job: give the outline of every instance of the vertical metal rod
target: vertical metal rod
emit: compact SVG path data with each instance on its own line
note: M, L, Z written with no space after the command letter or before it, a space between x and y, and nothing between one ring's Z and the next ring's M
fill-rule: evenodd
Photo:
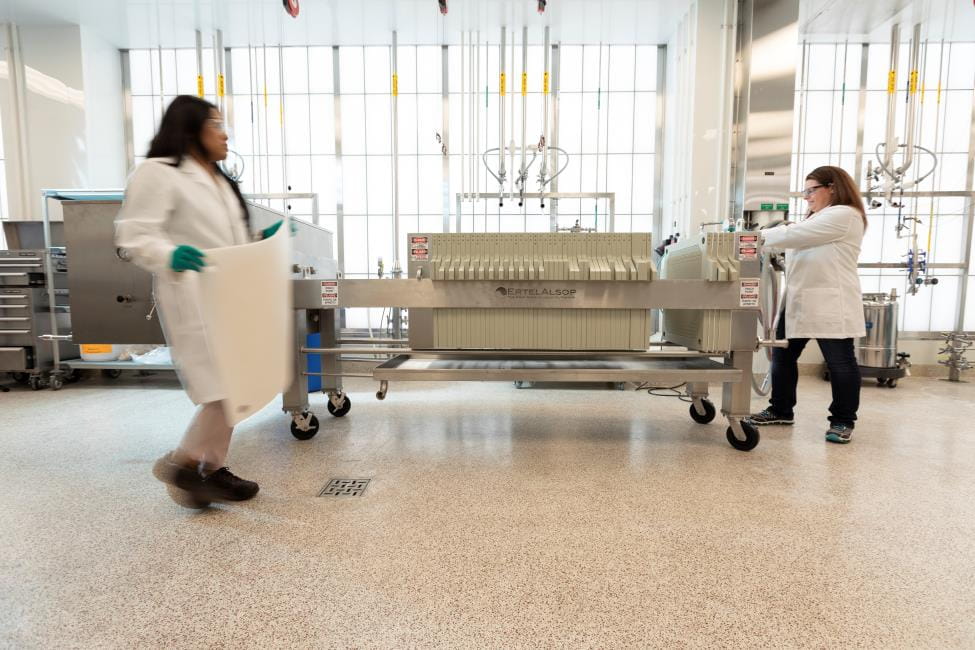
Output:
M344 276L345 267L344 240L344 191L342 146L341 115L341 94L339 50L339 46L332 46L333 86L333 103L335 150L336 212L336 228L337 260L338 272L340 277Z
M451 154L449 136L449 49L447 44L441 46L442 82L442 147L447 153L442 155L442 232L446 233L450 232L450 213L451 209L450 200L449 155Z
M466 54L465 50L466 38L465 33L462 29L461 33L460 50L460 132L459 136L461 148L460 157L460 192L462 200L468 198L465 192L466 188L466 171L465 166L466 158L465 105L467 90L465 83L465 71Z
M559 99L560 77L560 44L555 44L552 48L551 106L552 110L551 137L551 152L552 156L551 167L553 174L558 174L559 169L558 164L559 123ZM551 198L549 203L550 213L550 232L557 232L558 222L558 198ZM557 193L559 181L557 175L550 183L550 189L551 193Z
M288 183L287 166L287 145L284 106L284 75L283 52L282 46L278 45L278 49L279 99L279 127L281 138L281 169L282 187L284 192L290 192L290 187ZM285 214L290 217L290 211L287 200L282 201Z
M196 28L195 32L196 48L197 78L197 95L202 98L205 94L204 90L203 67L202 38L202 34L200 30Z
M515 178L514 172L515 168L515 163L514 159L515 153L515 123L514 118L515 106L513 96L509 101L509 119L511 127L511 133L509 141L509 168L512 172L509 181L509 192L508 190L509 199L513 197ZM511 57L510 66L511 76L513 78L515 62L515 37L513 31L511 42Z
M667 84L666 74L667 66L667 45L659 45L657 49L656 117L655 134L654 161L654 195L652 229L653 234L662 241L663 237L663 198L662 194L663 176L663 167L662 163L664 154Z
M397 33L394 29L392 36L392 122L393 137L392 148L393 156L392 163L393 185L393 225L394 253L393 274L396 278L402 270L400 256L400 232L399 188L398 143L398 93L397 58L398 40Z
M17 192L20 200L19 209L26 215L30 215L32 211L30 206L33 200L30 148L28 142L28 113L26 109L27 87L25 79L26 69L24 65L20 41L19 28L8 21L5 25L8 51L6 58L9 66L10 86L13 91L13 106L15 115L17 147L19 172Z
M216 73L217 77L216 82L216 87L219 111L224 114L226 107L226 89L225 66L225 51L223 45L223 35L222 30L218 29L215 36L215 51Z
M856 139L855 162L855 179L857 187L861 187L863 173L864 137L867 91L867 82L869 47L868 43L861 44L861 60L858 99L857 134Z
M900 25L895 23L892 28L891 38L890 67L888 74L888 98L884 166L889 169L896 145L895 140L896 112L896 74L899 56L899 43Z
M545 183L548 170L548 158L550 137L549 130L549 91L550 69L550 26L546 25L544 30L543 63L542 97L543 107L543 129L542 136L544 143L543 147L542 164L540 174L540 182L539 193L545 192ZM544 208L544 198L541 202L541 207Z
M480 194L480 180L482 175L480 155L481 148L480 141L480 126L481 106L478 100L480 84L480 77L481 73L480 64L481 43L480 32L478 29L477 36L474 91L472 97L475 107L475 120L474 147L472 151L474 155L473 167L475 171L474 176L474 190L476 194Z
M60 353L58 337L59 331L56 314L56 296L53 271L53 262L51 255L52 241L48 197L46 192L42 191L43 232L45 245L44 254L44 265L46 286L49 305L49 315L52 338L53 367L55 372L60 372Z
M913 164L915 135L917 130L916 119L918 100L918 69L920 46L921 23L917 23L914 27L911 44L909 64L908 99L907 119L906 124L907 138L905 155L903 165L897 170L902 174Z
M519 175L520 194L519 199L519 207L524 205L523 195L525 191L525 185L527 181L527 172L525 168L526 162L527 136L527 51L528 27L524 25L522 33L522 67L521 90L521 116L522 120L521 139L521 157Z
M233 68L230 48L225 48L223 58L225 70L224 80L226 97L225 100L225 120L230 127L234 129L235 120L233 94Z
M502 26L501 31L500 58L499 93L499 117L500 121L499 136L499 146L498 150L499 160L499 175L500 181L499 196L499 206L503 204L503 199L505 175L505 105L506 83L506 27Z

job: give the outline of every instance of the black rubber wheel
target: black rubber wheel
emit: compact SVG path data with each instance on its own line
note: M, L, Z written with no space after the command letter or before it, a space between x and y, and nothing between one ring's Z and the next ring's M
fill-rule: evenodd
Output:
M296 422L292 421L291 426L291 433L296 439L303 440L308 440L314 437L318 433L320 426L317 416L311 415L309 423L309 427L307 430L303 430L298 427Z
M335 417L343 417L351 410L351 399L346 395L342 406L338 408L335 407L330 399L326 403L329 413Z
M102 371L104 376L111 379L118 379L121 375L122 371L118 369L106 369Z
M44 386L44 382L39 376L31 375L28 380L30 388L34 391L40 391Z
M60 376L52 376L50 380L49 379L49 384L50 388L54 391L59 391L63 387L64 381Z
M896 387L898 383L898 379L896 378L891 378L887 380L886 381L886 385L890 388L894 388Z
M81 376L79 372L73 369L67 371L63 376L64 383L68 384L71 383L76 383L81 380Z
M742 421L741 424L742 429L745 434L745 440L741 440L737 438L732 428L729 426L726 431L726 436L729 442L735 449L743 451L749 451L753 449L758 445L760 438L757 428L753 425L747 422Z
M11 374L13 378L18 384L25 385L29 385L30 381L30 377L28 373L16 372Z
M884 386L887 381L885 378L879 377L877 379L876 377L877 384L880 386Z
M696 409L694 403L690 404L689 412L692 419L696 422L702 424L707 424L713 421L716 415L716 409L713 403L706 399L702 400L705 412L703 415L699 414Z

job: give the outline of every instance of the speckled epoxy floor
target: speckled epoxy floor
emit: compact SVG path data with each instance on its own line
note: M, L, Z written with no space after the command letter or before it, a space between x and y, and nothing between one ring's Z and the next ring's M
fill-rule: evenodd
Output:
M230 453L234 470L263 484L255 501L193 513L173 504L149 472L152 461L175 443L192 407L172 382L132 378L111 385L92 380L55 392L0 394L0 647L534 647L573 646L742 647L973 647L975 640L975 386L911 377L893 391L865 384L861 424L850 447L823 442L827 384L803 377L797 427L762 429L762 443L751 453L736 452L724 441L724 424L696 425L688 417L686 403L608 390L515 389L509 384L393 384L386 402L375 401L372 381L350 380L353 410L344 420L323 416L323 431L310 442L295 441L275 404L240 427ZM330 477L373 478L363 498L328 499L315 496Z

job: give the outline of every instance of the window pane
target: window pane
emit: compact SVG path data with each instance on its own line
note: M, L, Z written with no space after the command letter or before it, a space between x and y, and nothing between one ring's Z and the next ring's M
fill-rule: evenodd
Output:
M365 154L365 101L362 95L346 95L341 95L341 129L343 154Z
M328 47L309 47L308 52L309 91L313 93L333 93L333 73L332 48Z
M128 54L129 58L129 63L131 86L131 91L133 95L148 95L152 93L152 71L149 50L130 50Z
M653 212L653 193L654 155L638 154L633 157L632 188L632 213L649 214Z
M308 93L308 74L309 72L306 48L302 47L287 47L282 49L284 76L284 93Z
M231 76L232 92L239 94L253 93L251 80L252 74L248 52L247 48L238 47L231 49Z
M948 66L947 85L948 89L962 89L971 92L973 81L975 81L975 43L952 43L950 47L950 65Z
M655 148L656 110L656 93L638 92L635 96L633 146L634 151L640 153L653 152Z
M635 63L635 46L625 45L619 45L610 47L611 55L608 90L613 91L629 91L634 89Z
M364 89L364 73L363 50L361 47L348 46L339 48L340 77L339 81L342 94L353 93L362 93Z
M417 71L416 88L417 92L426 93L441 93L442 64L440 47L432 46L419 46L416 53L416 67ZM483 67L485 63L485 50L482 50L481 63ZM480 77L484 80L484 70Z
M559 87L559 91L574 92L582 91L582 62L583 50L582 46L563 46L560 48Z
M309 131L311 154L334 153L335 135L334 110L334 95L312 95L309 99L309 118L310 122Z
M616 93L611 96L608 108L608 133L607 152L612 153L630 153L634 148L633 125L634 121L633 106L633 95L629 93Z
M636 81L635 90L655 91L657 82L657 46L637 46L636 51Z
M311 190L319 195L319 210L321 214L336 214L336 206L335 195L337 179L337 173L334 156L311 156L312 185Z
M416 66L416 46L399 46L397 56L398 93L402 94L416 93L416 77L418 73ZM433 73L433 70L424 70L423 72L427 74Z
M558 145L572 155L581 152L581 127L582 93L562 93L559 99L559 122Z
M175 52L176 58L177 90L178 94L186 94L197 95L197 66L195 50L189 49L180 49Z
M306 193L311 192L311 159L307 156L295 156L289 155L286 160L287 176L287 180L288 186L285 191L296 193ZM306 209L302 210L303 213L310 213L310 206ZM292 209L297 212L299 210L293 204Z
M284 125L286 141L286 151L289 155L294 154L305 154L310 153L309 122L309 99L307 95L291 95L284 98Z
M155 129L155 124L153 118L153 110L152 106L154 99L150 97L132 97L132 108L133 136L134 150L136 155L144 155L148 150L149 144L154 135Z
M366 172L365 157L360 156L343 157L342 166L343 193L341 198L344 202L344 210L346 214L366 214Z
M441 214L443 206L442 157L438 156L419 156L417 160L418 172L420 181L418 201L420 212L424 214ZM450 197L450 205L453 210L453 197ZM453 190L458 191L459 187Z
M367 196L367 206L369 214L384 214L392 212L392 179L391 156L371 156L366 156L368 177Z
M391 95L390 48L385 46L364 48L365 80L365 92Z
M369 95L365 97L366 154L390 154L392 137L391 98L388 94L381 95Z

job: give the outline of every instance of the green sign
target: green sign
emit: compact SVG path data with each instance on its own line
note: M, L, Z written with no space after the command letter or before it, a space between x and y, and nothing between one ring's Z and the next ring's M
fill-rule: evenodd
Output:
M769 211L773 210L773 204L771 203L763 203L759 206L762 211Z
M789 204L787 203L777 203L776 206L776 210L787 211L789 210Z

